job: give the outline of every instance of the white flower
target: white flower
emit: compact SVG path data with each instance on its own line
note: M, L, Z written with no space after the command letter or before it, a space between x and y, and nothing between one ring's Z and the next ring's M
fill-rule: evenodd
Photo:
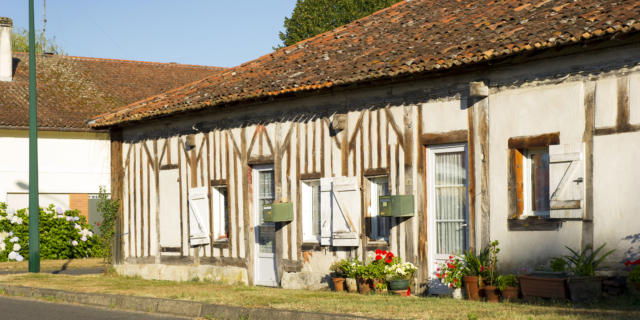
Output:
M17 251L16 252L20 250L21 248L20 244L16 243L15 243L13 247L13 251Z
M9 232L8 234L9 236L13 236L13 232Z
M93 236L93 232L92 231L88 231L88 236L91 237Z
M10 239L11 244L12 243L18 242L19 240L19 238L17 236Z
M58 207L60 206L56 207L56 213L61 214L65 211L60 207Z
M22 262L24 259L24 257L19 254L17 254L15 258L16 261L18 262Z
M86 242L87 241L87 237L86 236L82 236L81 239L81 241Z
M23 219L19 217L18 216L17 223L19 225L21 225L23 223Z
M16 260L16 255L17 257L18 253L14 251L13 251L9 253L8 258L10 260Z
M74 228L80 230L81 228L81 226L79 224L75 223L74 224Z
M80 218L76 216L77 217L73 217L73 221L79 221L80 219Z
M6 244L4 242L0 242L0 251L2 251L6 250Z
M75 240L74 240L70 243L74 246L77 246L78 244L79 243Z
M61 219L61 218L65 218L65 216L61 214L57 215L56 214L56 218Z
M12 216L10 220L11 223L14 224L20 224L22 223L21 219L17 216Z
M65 217L66 221L72 221L73 219L73 217L67 216Z

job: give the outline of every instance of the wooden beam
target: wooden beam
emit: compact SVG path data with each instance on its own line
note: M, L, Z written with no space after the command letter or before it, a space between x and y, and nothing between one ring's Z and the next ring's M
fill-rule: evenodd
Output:
M433 145L455 143L468 142L468 130L456 130L454 131L445 132L437 133L432 133L422 134L420 137L420 143L423 145Z
M397 125L392 114L389 109L390 108L384 108L385 114L386 115L388 124L390 124L396 135L398 144L404 149L403 133L402 132ZM389 135L387 133L387 140L389 139Z
M469 218L468 225L469 247L469 251L476 253L476 182L475 145L476 141L475 137L474 114L474 108L470 107L467 110L467 124L468 128L467 147L468 178L469 176L468 185L468 197Z
M556 145L560 143L560 133L558 132L551 133L531 136L527 136L513 137L508 139L508 148L513 149L524 149L538 147L545 147L551 145Z
M115 129L110 131L110 146L111 164L110 168L111 172L111 199L120 203L117 214L116 225L116 235L114 243L116 244L113 249L112 256L113 261L117 264L122 263L123 259L123 242L124 238L122 236L124 228L123 207L123 182L124 178L123 159L122 131ZM121 241L117 241L118 238Z

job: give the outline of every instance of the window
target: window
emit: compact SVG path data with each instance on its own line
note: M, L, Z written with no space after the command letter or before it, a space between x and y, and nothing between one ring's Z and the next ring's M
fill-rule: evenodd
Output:
M514 150L514 162L516 185L516 202L517 216L541 216L548 217L550 209L549 178L549 168L550 160L548 147L536 147L538 148L520 149Z
M212 196L213 204L213 221L214 241L222 241L227 240L228 225L229 221L228 216L228 195L226 186L218 186L213 188Z
M369 211L370 221L369 238L373 240L384 241L388 241L390 224L390 218L379 216L379 197L389 195L389 185L387 177L376 177L374 178L368 178L369 186L370 202Z
M303 181L302 186L302 206L303 240L305 242L311 242L316 243L320 241L321 229L321 213L320 204L321 200L320 185L320 180L311 180L309 181Z

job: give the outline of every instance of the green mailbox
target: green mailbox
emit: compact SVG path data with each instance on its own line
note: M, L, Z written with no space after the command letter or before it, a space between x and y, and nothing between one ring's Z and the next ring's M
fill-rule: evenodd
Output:
M282 203L277 203L265 204L263 207L263 212L264 222L289 222L293 220L293 204L290 202L286 202Z
M414 199L413 195L394 195L390 196L379 196L379 216L398 217L410 217L414 216Z

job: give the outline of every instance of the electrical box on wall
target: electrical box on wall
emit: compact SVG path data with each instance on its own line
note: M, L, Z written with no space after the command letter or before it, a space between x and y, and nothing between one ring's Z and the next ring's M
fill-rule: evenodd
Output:
M379 196L379 216L400 217L410 217L414 216L414 195L394 195L390 196Z
M293 220L293 204L290 202L282 202L284 203L279 203L265 204L263 207L263 216L265 222L289 222Z

